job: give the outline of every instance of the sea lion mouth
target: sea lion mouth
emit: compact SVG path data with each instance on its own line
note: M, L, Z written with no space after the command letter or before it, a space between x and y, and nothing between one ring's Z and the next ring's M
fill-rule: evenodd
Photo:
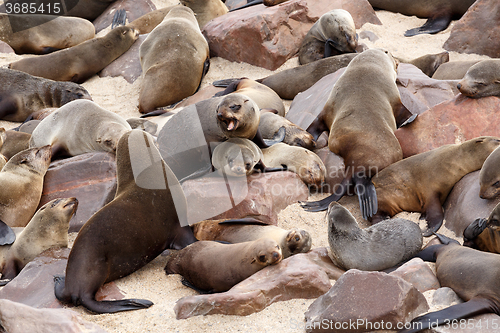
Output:
M237 129L239 124L239 121L235 118L228 118L230 119L225 118L221 115L218 115L219 120L224 123L227 130L229 131L233 131Z

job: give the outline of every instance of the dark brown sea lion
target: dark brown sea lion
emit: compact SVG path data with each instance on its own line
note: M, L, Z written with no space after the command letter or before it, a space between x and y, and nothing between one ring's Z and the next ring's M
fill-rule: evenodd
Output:
M112 30L104 36L92 39L70 48L54 52L50 54L26 58L17 61L10 64L8 68L19 70L37 76L59 81L70 81L78 83L82 83L104 68L130 48L138 37L138 32L130 27L121 26Z
M4 68L0 68L0 81L10 83L0 85L0 119L19 122L25 121L31 114L42 109L50 107L59 107L73 100L80 99L92 99L86 89L76 83L66 82L59 82L31 75L20 71Z
M198 22L200 30L211 20L222 15L227 14L228 10L224 3L220 0L180 0L181 4L188 7L192 9L195 14L196 19Z
M65 277L55 277L55 296L63 302L84 306L91 311L98 313L106 313L147 308L153 304L148 300L132 299L114 301L95 301L95 293L105 283L129 275L148 263L166 249L180 249L195 241L192 231L189 227L181 227L181 223L187 222L186 200L178 182L168 166L163 161L155 145L153 137L144 131L132 130L121 137L117 150L117 189L115 198L92 216L79 232L69 255Z
M473 98L478 98L490 96L495 96L500 97L500 59L492 59L490 60L483 60L471 66L467 71L462 80L458 83L457 87L463 95Z

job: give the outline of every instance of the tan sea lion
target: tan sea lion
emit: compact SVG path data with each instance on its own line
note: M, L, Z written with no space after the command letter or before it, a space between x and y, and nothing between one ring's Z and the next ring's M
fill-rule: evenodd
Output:
M214 168L227 175L234 176L246 176L252 174L255 166L262 161L263 155L261 149L254 143L248 139L240 138L232 138L219 144L212 152L212 164Z
M180 249L196 241L189 226L181 227L187 220L186 200L178 182L170 169L161 158L151 135L141 130L132 130L121 137L117 149L117 189L115 198L109 203L94 214L80 230L69 255L65 277L55 277L55 296L62 302L82 305L91 311L98 313L107 313L147 308L153 304L149 300L131 299L112 301L95 301L95 293L103 284L131 274L152 260L166 249Z
M445 51L437 54L429 54L416 58L410 60L399 58L398 59L400 62L412 64L421 70L425 74L430 77L433 77L434 74L442 64L449 62L449 53Z
M306 230L294 228L290 230L286 230L276 226L263 223L253 218L245 218L233 220L208 220L197 223L192 226L195 237L199 240L226 241L232 243L238 243L252 241L262 238L270 238L275 240L281 248L283 259L287 258L294 254L307 252L311 249L312 239L310 234Z
M131 27L139 31L140 34L147 34L151 32L154 28L162 22L165 17L170 11L170 10L178 5L174 5L152 11L132 21L127 26Z
M436 71L432 76L433 79L444 80L459 80L463 79L469 68L481 60L473 60L471 61L454 61L445 63L438 67Z
M1 148L0 149L0 154L4 155L8 160L18 153L24 150L29 148L29 142L31 138L31 135L26 133L12 130L6 130L5 133L5 139Z
M8 68L19 70L37 76L59 81L70 81L78 83L82 83L104 68L130 48L138 37L138 31L129 27L121 26L112 30L103 37L97 37L70 48L54 52L50 54L26 58L17 61L10 64Z
M0 86L0 119L11 121L22 122L35 112L48 107L59 107L73 100L80 99L91 99L90 95L85 88L75 83L69 82L59 82L34 76L20 71L4 68L0 68L0 81L9 83Z
M263 110L261 110L259 125L259 131L264 139L273 139L281 128L285 128L285 136L282 142L289 145L302 147L311 150L315 148L316 144L312 135L306 131L291 122L287 119L277 114Z
M162 22L146 38L140 48L140 57L143 73L143 77L139 99L139 112L146 113L159 107L166 106L179 101L195 93L199 87L204 76L208 70L209 64L209 51L208 44L201 32L193 12L190 8L183 6L178 6L171 9Z
M50 146L43 146L43 147L24 150L13 156L5 165L0 172L0 212L0 220L4 222L11 227L24 227L30 220L34 214L41 198L44 176L50 164L51 154Z
M359 228L357 221L348 210L336 202L332 202L329 206L326 219L328 224L328 238L332 259L338 266L346 270L353 269L368 271L380 271L394 266L415 256L421 249L423 242L421 231L417 224L409 220L398 218L383 221L364 229Z
M125 119L118 115L110 111L105 110L95 103L87 100L79 100L68 103L60 108L46 118L42 120L32 133L30 141L30 147L39 147L51 144L53 155L60 154L74 156L95 151L102 151L114 153L120 138L123 134L131 130L131 127Z
M212 293L226 291L266 266L276 264L280 262L282 258L281 250L277 242L269 238L262 238L254 241L232 244L224 244L212 241L198 241L175 253L171 256L165 267L166 274L180 274L191 285L200 290Z
M322 15L314 24L304 38L298 51L299 62L301 65L309 63L317 60L335 55L346 53L354 53L358 43L358 39L354 22L350 13L342 9L335 9Z
M53 247L68 247L68 237L69 221L75 213L78 205L78 200L75 198L66 198L64 199L55 199L47 203L40 208L31 219L24 229L18 234L14 243L5 249L1 248L3 252L3 258L0 258L0 271L2 274L2 279L13 279L24 267L29 262L41 253L46 250Z
M200 30L211 20L222 15L227 14L228 10L224 3L220 0L180 0L181 4L188 7L192 9L198 22Z
M480 191L479 196L483 199L492 199L496 197L500 194L500 168L499 170L500 162L500 150L498 147L486 158L479 174Z
M35 14L26 15L24 14L8 14L0 13L0 39L10 45L15 51L18 54L30 53L35 54L44 54L74 46L79 44L95 37L95 29L93 24L89 21L81 18L73 17L55 17L51 15Z
M435 232L441 227L444 215L442 206L453 186L466 174L480 169L486 159L500 144L500 139L492 137L479 137L460 144L447 145L406 158L387 167L379 172L372 180L377 193L379 211L371 219L373 223L380 221L389 216L393 216L401 211L416 212L421 212L427 221L428 228L423 235L428 236Z
M500 59L492 59L490 60L483 60L471 66L467 71L462 80L458 83L457 87L462 94L471 98L478 98L490 96L495 96L500 97Z

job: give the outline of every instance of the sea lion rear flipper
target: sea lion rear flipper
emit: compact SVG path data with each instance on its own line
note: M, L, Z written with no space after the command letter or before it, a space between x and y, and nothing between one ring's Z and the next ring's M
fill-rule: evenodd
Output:
M486 229L487 223L488 220L484 218L478 218L473 222L464 230L463 235L464 239L470 240L474 239Z
M374 186L370 179L365 177L353 176L353 180L355 185L355 191L358 196L360 207L364 219L366 220L376 214L378 209L378 204L376 191Z
M221 80L213 82L213 85L217 87L224 87L222 84L223 82L228 83L225 87L225 90L218 92L213 96L215 97L224 96L234 92L236 91L238 86L243 78L239 78L241 79L230 79L226 81L225 80ZM217 83L218 85L215 84Z
M313 202L309 202L299 201L299 203L304 210L311 212L323 211L326 210L331 202L340 200L345 194L350 183L350 179L344 178L342 182L339 184L340 188L340 192L339 193L335 190L333 194L321 200Z
M0 245L8 245L13 244L16 239L16 235L15 234L11 227L6 224L6 223L0 220Z
M184 278L181 281L182 284L187 287L192 289L201 294L210 294L214 293L213 291L209 291L200 289L195 286L188 281Z
M441 203L437 194L436 194L429 198L425 208L425 220L426 218L428 228L423 233L423 237L428 237L432 235L439 230L443 222L444 217L443 210Z
M145 118L153 116L156 116L164 114L168 112L167 110L155 110L145 114L143 114L139 117L141 118Z
M430 18L420 27L407 30L403 36L409 37L414 36L420 34L434 34L444 30L447 28L451 21L451 16L439 16L441 17Z
M217 80L212 83L213 86L222 88L226 88L232 83L236 81L238 82L242 79L240 78L231 78L227 79Z
M112 23L111 29L113 29L118 26L122 25L126 25L126 20L127 14L125 9L120 9L116 11L113 18Z
M476 297L478 298L473 298L467 302L454 305L439 311L431 312L413 319L410 324L405 325L411 327L409 328L398 331L398 333L415 333L430 328L435 328L436 326L446 324L451 322L485 313L492 313L496 307L493 302L487 299Z
M456 240L441 234L435 233L433 233L439 240L442 244L447 245L453 243L460 245L462 245Z

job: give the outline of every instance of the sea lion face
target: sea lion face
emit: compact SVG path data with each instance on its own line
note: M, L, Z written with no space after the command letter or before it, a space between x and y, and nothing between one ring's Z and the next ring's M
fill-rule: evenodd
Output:
M249 124L256 124L258 128L258 108L254 102L249 98L241 94L233 93L224 97L217 107L217 117L220 127L225 131L230 132L234 132L240 129L243 131L247 128Z
M91 96L90 95L86 89L79 85L75 84L70 84L72 85L66 88L67 89L62 90L61 102L61 106L71 101L79 99L85 99L92 100Z
M258 265L265 266L271 265L279 263L282 259L282 252L278 244L274 240L267 238L262 238L255 241L254 246L254 252L253 256L252 263L257 263Z
M498 166L500 162L500 149L498 148L488 156L483 165L479 174L480 191L479 194L482 199L492 199L496 197L500 194L500 173L498 170Z
M102 151L110 152L111 153L115 153L119 141L123 134L131 130L123 126L123 124L115 123L108 123L103 129L97 138L96 141Z
M341 9L335 9L321 16L319 22L322 31L326 39L330 39L334 40L335 48L342 53L354 52L358 44L358 38L356 31L355 24L352 17L348 11Z
M463 79L458 83L457 87L462 94L471 98L478 98L490 96L500 96L500 61L496 60L486 60L478 63L469 68Z
M47 145L39 148L33 148L27 149L13 156L7 163L2 170L5 171L21 166L24 169L40 174L45 174L49 166L51 159L51 145Z
M312 239L310 235L306 230L300 229L293 229L289 231L289 232L286 238L286 243L289 249L292 254L300 253L304 253L308 252L311 248L312 243Z
M229 168L234 175L241 176L248 175L252 173L253 167L256 163L254 160L254 156L253 152L249 149L245 147L239 147L242 149L238 151L237 150L237 154L230 154L227 156L227 160ZM236 152L237 149L234 149L231 151Z

